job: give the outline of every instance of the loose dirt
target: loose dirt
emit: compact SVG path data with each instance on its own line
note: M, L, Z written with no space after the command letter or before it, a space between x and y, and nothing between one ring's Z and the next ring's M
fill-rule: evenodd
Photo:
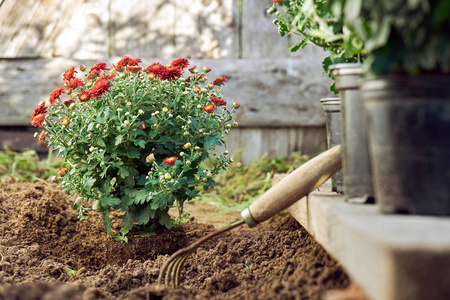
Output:
M72 200L58 185L42 182L34 183L18 183L12 180L0 183L0 299L218 299L320 299L326 290L348 287L350 281L337 262L333 260L297 222L288 215L274 218L252 229L243 226L207 242L188 259L183 269L181 286L175 289L156 285L160 268L170 254L215 230L214 226L198 222L194 220L168 231L159 231L158 235L141 238L131 237L127 244L116 242L104 232L98 213L90 211L85 220L80 221L72 208ZM119 230L120 213L114 213L113 229Z

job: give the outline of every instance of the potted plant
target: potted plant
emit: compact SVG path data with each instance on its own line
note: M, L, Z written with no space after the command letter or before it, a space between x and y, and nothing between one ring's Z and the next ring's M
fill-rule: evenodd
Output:
M361 62L365 54L364 48L359 36L344 23L342 18L335 17L332 13L329 1L311 0L288 0L284 1L275 1L284 8L284 14L275 5L268 11L276 16L274 22L279 28L279 32L282 36L295 34L301 36L302 40L292 47L290 51L296 51L310 43L328 51L329 56L325 58L322 64L324 70L334 81L330 89L335 93L340 92L341 118L342 132L334 133L335 128L327 128L327 134L342 136L343 182L344 197L348 201L361 203L373 202L373 193L372 175L366 131L366 116L363 109L362 97L358 89L357 81L362 73ZM328 104L327 100L321 103ZM326 113L328 108L324 107Z
M440 215L450 215L450 141L448 137L450 125L450 3L445 0L414 1L402 0L391 1L371 0L364 1L346 0L331 0L334 16L342 16L345 22L358 33L364 43L367 54L364 66L367 79L360 83L369 119L369 133L377 200L383 212Z
M88 208L85 203L93 202L92 209L102 212L102 217L107 233L111 232L110 210L116 209L124 212L120 239L126 239L125 235L135 226L151 234L159 225L169 228L174 224L188 219L183 210L183 203L198 196L200 189L206 190L214 185L213 176L230 165L231 160L227 151L219 154L214 151L215 146L224 145L224 138L236 124L231 114L240 107L236 102L227 107L220 90L227 80L223 76L209 83L205 74L211 70L206 67L199 71L195 65L187 70L189 63L186 59L176 59L166 66L156 62L144 67L139 66L141 59L126 57L110 67L105 63L98 63L89 70L82 64L78 70L73 67L63 74L63 85L51 92L48 102L42 100L32 114L31 124L44 129L36 136L52 145L67 162L57 173L64 189L78 195L73 207L79 211L79 217L83 218ZM179 217L173 221L167 211L174 206L178 207Z

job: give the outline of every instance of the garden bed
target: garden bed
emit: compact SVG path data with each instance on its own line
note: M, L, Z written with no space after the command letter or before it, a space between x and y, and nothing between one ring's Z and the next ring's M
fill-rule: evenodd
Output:
M195 220L169 231L160 232L155 236L140 238L131 238L128 244L116 242L104 232L99 214L91 211L84 222L79 220L72 209L72 202L58 185L44 182L30 183L19 183L11 180L0 183L0 299L42 299L44 295L50 299L161 299L234 299L320 299L326 290L347 287L350 281L338 263L330 257L300 225L289 215L275 218L252 229L244 226L222 235L200 247L187 261L183 269L181 286L176 289L158 286L156 283L160 268L169 255L215 229L212 225L202 223ZM114 229L119 230L117 213ZM229 222L236 220L231 216Z

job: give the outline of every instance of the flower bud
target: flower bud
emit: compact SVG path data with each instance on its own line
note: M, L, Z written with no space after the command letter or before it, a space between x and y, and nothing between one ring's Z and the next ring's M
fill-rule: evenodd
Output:
M141 123L139 126L140 129L145 130L147 127L146 122L144 121L142 122Z
M152 153L146 157L146 163L152 163L154 160L154 154Z
M127 126L131 123L127 120L125 120L123 123L124 126Z
M168 108L167 107L163 107L165 108L162 108L162 110L164 113L168 112Z
M126 104L127 106L131 106L132 103L131 102L127 102Z
M69 119L70 118L66 117L60 121L61 125L63 125L64 126L69 124Z
M186 166L190 166L191 165L191 161L186 161Z
M202 71L205 73L207 73L211 71L211 69L209 67L205 66L204 65Z
M38 132L35 132L34 136L35 138L38 137Z
M183 145L184 150L185 149L189 149L191 147L191 143L187 143Z
M233 122L232 126L234 127L238 127L240 125L236 122Z
M184 152L180 152L179 154L182 158L183 157L185 153Z
M169 180L173 177L168 173L167 172L164 176L164 178L167 180Z
M194 74L198 73L197 67L195 66L193 67L188 69L190 73Z
M233 106L235 109L239 109L241 105L239 104L235 101L233 102Z

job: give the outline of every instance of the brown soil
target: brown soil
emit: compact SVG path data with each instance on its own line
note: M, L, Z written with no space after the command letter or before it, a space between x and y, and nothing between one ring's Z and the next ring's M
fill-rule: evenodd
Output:
M291 216L277 217L252 229L243 226L220 236L200 247L187 261L183 269L181 286L175 289L156 285L161 265L172 253L214 230L214 226L193 221L169 231L161 231L158 235L142 238L131 238L127 244L117 242L105 233L97 213L91 211L85 221L80 221L72 208L72 201L58 186L45 183L17 183L12 180L0 184L0 299L246 299L320 299L325 290L348 287L350 281L337 262L332 259ZM66 274L65 267L76 271L76 276ZM114 228L119 229L117 222Z

